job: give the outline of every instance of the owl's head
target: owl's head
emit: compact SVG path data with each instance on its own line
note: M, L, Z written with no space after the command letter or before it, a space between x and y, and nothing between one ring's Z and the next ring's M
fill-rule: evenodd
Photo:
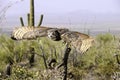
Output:
M53 40L56 41L62 40L61 39L61 35L64 34L64 33L70 31L67 29L50 29L52 30L48 30L48 37Z

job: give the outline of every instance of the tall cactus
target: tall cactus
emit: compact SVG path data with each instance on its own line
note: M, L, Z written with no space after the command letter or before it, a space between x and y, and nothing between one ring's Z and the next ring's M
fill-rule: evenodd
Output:
M30 26L34 26L34 21L35 23L34 18L34 0L30 0Z
M38 27L41 26L43 19L43 14L41 14L40 20L38 24Z
M24 26L23 18L21 16L20 18L21 26Z
M28 26L30 26L30 14L29 13L27 14Z
M30 0L30 13L27 14L28 26L32 26L35 27L35 23L34 10L34 0ZM40 27L42 23L43 19L43 14L41 14L40 20L37 26ZM21 26L24 26L23 18L21 16L20 18Z

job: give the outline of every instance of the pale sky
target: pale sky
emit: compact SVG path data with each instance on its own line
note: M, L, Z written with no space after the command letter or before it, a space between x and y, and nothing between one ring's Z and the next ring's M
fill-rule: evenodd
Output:
M68 13L74 11L80 10L84 10L98 13L120 13L120 1L118 0L35 0L35 7L36 11L35 9L36 12L47 13ZM23 1L13 5L9 10L8 13L12 13L13 10L15 14L18 13L24 13L29 12L29 1L31 0L23 0ZM19 0L8 0L13 2L17 1L21 1Z
M84 24L88 22L86 21L90 21L85 18L78 15L75 17L74 16L74 12L75 14L75 15L80 12L81 13L82 11L84 15L84 10L88 14L94 13L95 14L111 14L116 15L120 14L120 0L34 0L35 4L35 13L38 19L39 19L39 15L44 14L45 14L44 21L46 23L53 23L57 21L57 22L64 23L69 23L69 20L70 18L72 23L73 22L72 19L75 20L77 20L78 22ZM27 14L29 11L30 0L0 0L0 16L4 13L1 13L5 11L3 10L6 9L5 15L6 17L6 21L9 26L14 26L20 24L19 18L20 16L24 17L24 21L27 17ZM93 15L90 20L93 20L90 22L95 23L94 21L98 19L97 18L95 15ZM73 15L72 17L68 14L73 13L72 15ZM120 17L116 17L115 20L119 19ZM13 18L7 18L11 16ZM63 15L65 16L60 16L58 15ZM110 19L114 19L113 17ZM13 24L14 22L14 25L10 25ZM37 19L36 23L38 21ZM55 19L53 18L56 17ZM77 18L78 16L78 20L77 19ZM7 6L8 5L10 6ZM73 19L74 18L76 19Z

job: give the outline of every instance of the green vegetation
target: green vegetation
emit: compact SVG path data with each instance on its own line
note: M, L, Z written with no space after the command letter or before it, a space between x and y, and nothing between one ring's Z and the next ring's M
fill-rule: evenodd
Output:
M14 41L12 40L8 37L4 35L1 35L0 38L0 49L1 47L0 54L0 64L1 62L0 70L0 74L1 72L0 78L4 78L10 80L16 80L23 79L27 80L31 79L42 80L47 80L51 79L51 75L53 74L44 71L46 70L45 61L48 65L49 60L54 58L55 59L57 60L57 64L55 66L61 63L63 56L65 45L61 42L57 42L50 40L47 38L40 38L36 40L32 40L28 41L26 40L18 41ZM95 42L94 46L89 49L84 55L81 55L73 50L71 52L69 57L68 66L68 72L71 73L72 73L74 79L77 80L83 80L81 79L87 80L91 78L92 78L95 80L112 80L112 77L114 77L116 72L120 72L119 65L120 65L117 60L115 54L117 54L119 58L120 50L120 45L119 38L114 38L116 37L110 34L101 34L95 37ZM30 47L33 47L35 50L35 62L33 67L31 68L29 67L28 60L29 62L30 52ZM5 73L4 75L6 65L11 62L13 63L12 68L12 73L10 77L5 77ZM27 66L22 67L18 64L28 64Z

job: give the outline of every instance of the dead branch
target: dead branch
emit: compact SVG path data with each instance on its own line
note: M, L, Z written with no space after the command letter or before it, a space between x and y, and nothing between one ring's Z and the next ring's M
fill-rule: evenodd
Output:
M57 70L58 69L63 66L64 67L63 76L63 80L67 80L67 70L68 58L69 54L71 50L72 49L67 46L69 45L66 45L64 56L63 60L61 64L57 66Z

